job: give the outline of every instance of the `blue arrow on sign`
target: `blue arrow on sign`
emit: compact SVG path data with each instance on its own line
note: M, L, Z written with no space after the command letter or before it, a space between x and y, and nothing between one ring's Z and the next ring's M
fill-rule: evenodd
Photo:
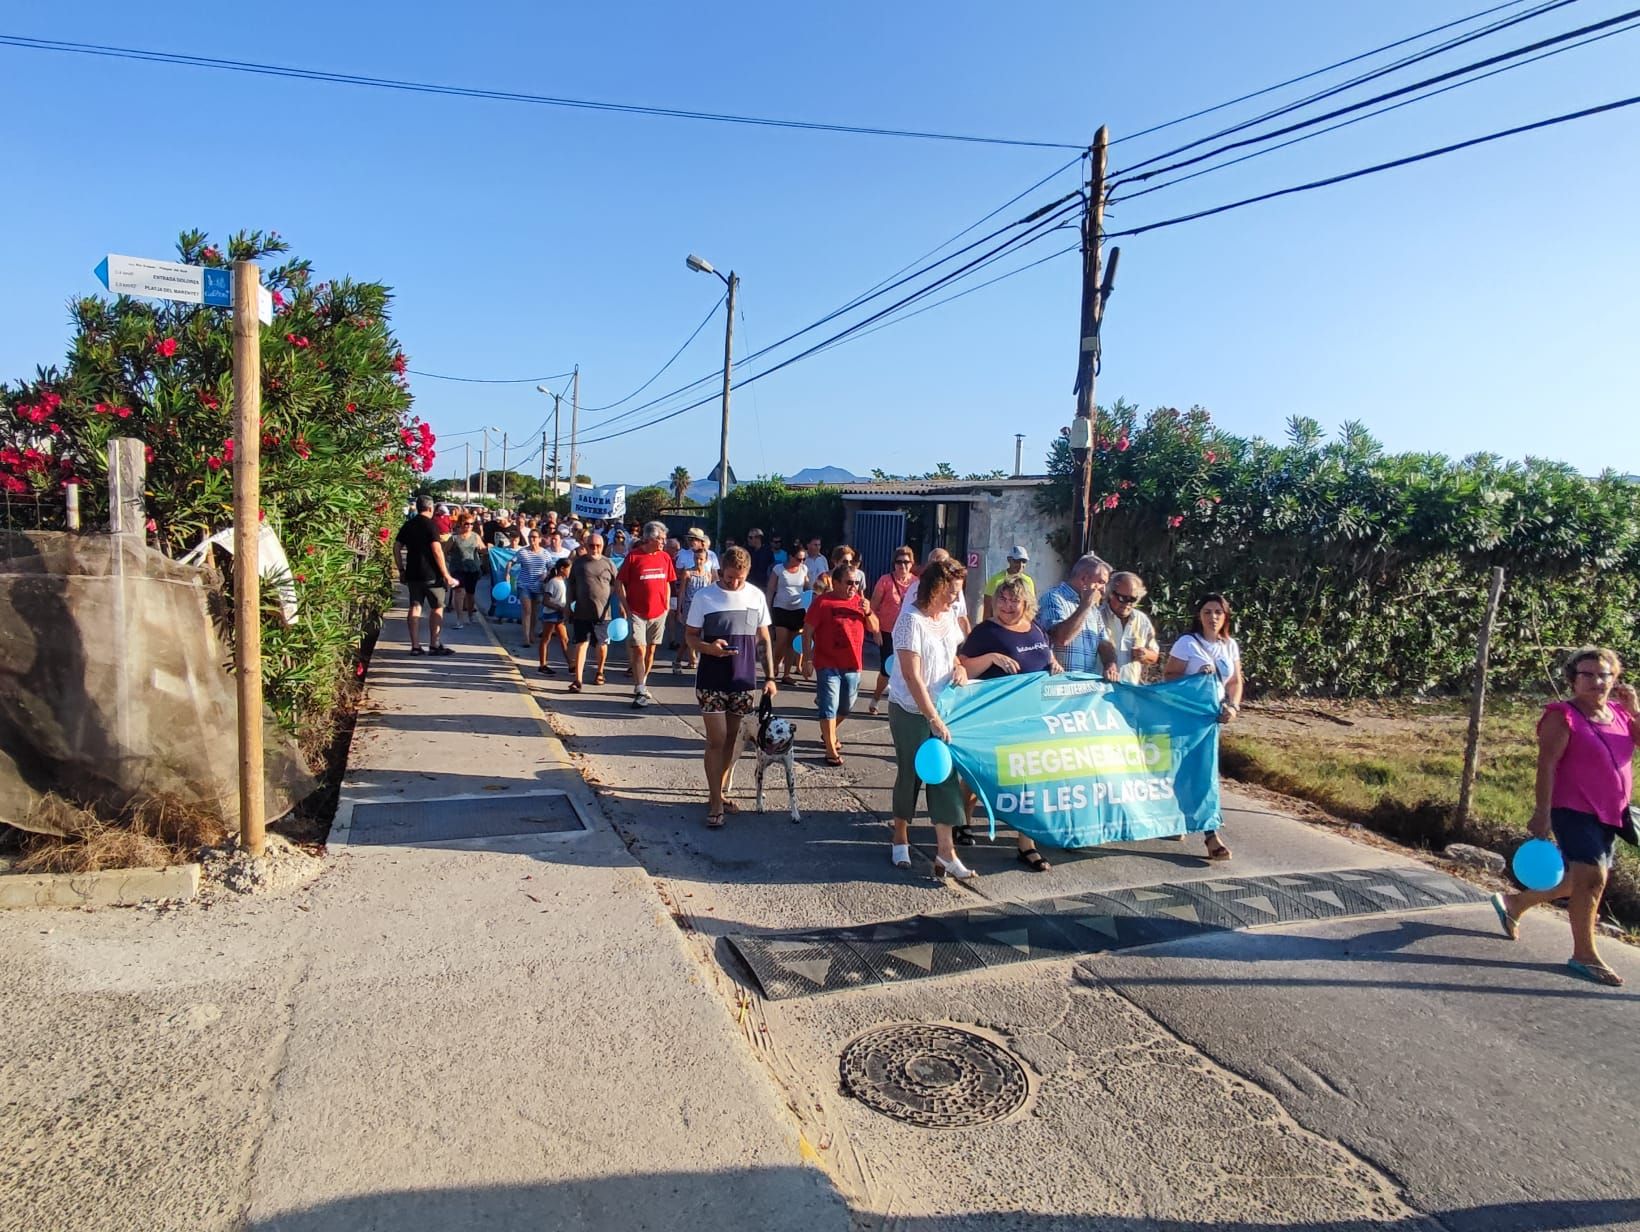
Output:
M106 257L93 269L95 273L106 289L110 289L108 267L108 261Z
M231 269L208 267L203 269L203 301L206 305L219 306L232 306Z

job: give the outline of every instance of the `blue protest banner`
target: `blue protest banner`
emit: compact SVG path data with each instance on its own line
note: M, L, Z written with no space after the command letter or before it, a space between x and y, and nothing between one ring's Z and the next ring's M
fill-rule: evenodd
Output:
M938 708L951 733L951 753L960 775L983 799L994 820L1041 842L1063 849L1218 829L1221 819L1218 773L1218 682L1198 674L1158 685L1132 686L1081 674L1038 674L982 681L942 692Z
M516 550L492 546L488 551L491 587L505 580L516 555ZM489 615L492 619L517 622L522 620L522 607L520 599L516 594L509 594L505 600L496 600L492 594Z

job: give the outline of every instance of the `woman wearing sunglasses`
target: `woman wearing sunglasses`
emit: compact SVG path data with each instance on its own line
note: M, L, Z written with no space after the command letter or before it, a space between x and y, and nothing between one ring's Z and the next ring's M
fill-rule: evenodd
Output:
M871 607L878 619L882 631L878 639L879 669L869 711L873 715L879 714L879 706L889 687L890 663L893 658L892 632L908 594L912 594L918 581L914 573L915 555L910 547L902 545L894 550L890 572L879 578L870 596Z
M861 584L850 563L840 563L830 573L831 589L816 595L806 615L804 633L806 646L812 646L816 673L816 703L826 764L839 767L844 764L839 739L840 725L850 714L857 697L863 662L863 645L868 632L874 639L879 633L878 621L861 594Z

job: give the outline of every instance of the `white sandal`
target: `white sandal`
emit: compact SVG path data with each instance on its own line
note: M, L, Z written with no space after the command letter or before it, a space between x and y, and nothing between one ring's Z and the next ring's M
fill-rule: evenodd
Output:
M959 857L954 857L949 861L937 856L933 862L933 875L935 879L942 879L948 876L952 879L959 882L966 882L977 878L979 874L963 864Z
M910 849L909 844L891 844L891 862L895 868L906 869L911 868Z

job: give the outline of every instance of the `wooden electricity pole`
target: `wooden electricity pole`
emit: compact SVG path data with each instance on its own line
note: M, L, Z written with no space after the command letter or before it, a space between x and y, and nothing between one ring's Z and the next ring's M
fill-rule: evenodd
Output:
M1488 599L1479 634L1476 658L1476 672L1456 818L1461 822L1469 819L1473 788L1478 769L1480 730L1483 717L1491 635L1504 584L1505 570L1501 567L1494 567L1492 574Z
M241 848L253 857L261 857L265 846L263 717L259 545L261 527L259 455L261 437L259 267L248 260L234 262L233 297L234 470L233 475L235 638L234 650L238 719L238 774Z
M1072 426L1071 445L1075 468L1073 478L1073 553L1078 557L1090 549L1090 507L1092 491L1092 458L1095 442L1095 384L1099 366L1099 333L1103 310L1101 290L1102 227L1105 204L1108 142L1108 127L1100 126L1090 150L1088 183L1082 235L1083 275L1075 422Z

